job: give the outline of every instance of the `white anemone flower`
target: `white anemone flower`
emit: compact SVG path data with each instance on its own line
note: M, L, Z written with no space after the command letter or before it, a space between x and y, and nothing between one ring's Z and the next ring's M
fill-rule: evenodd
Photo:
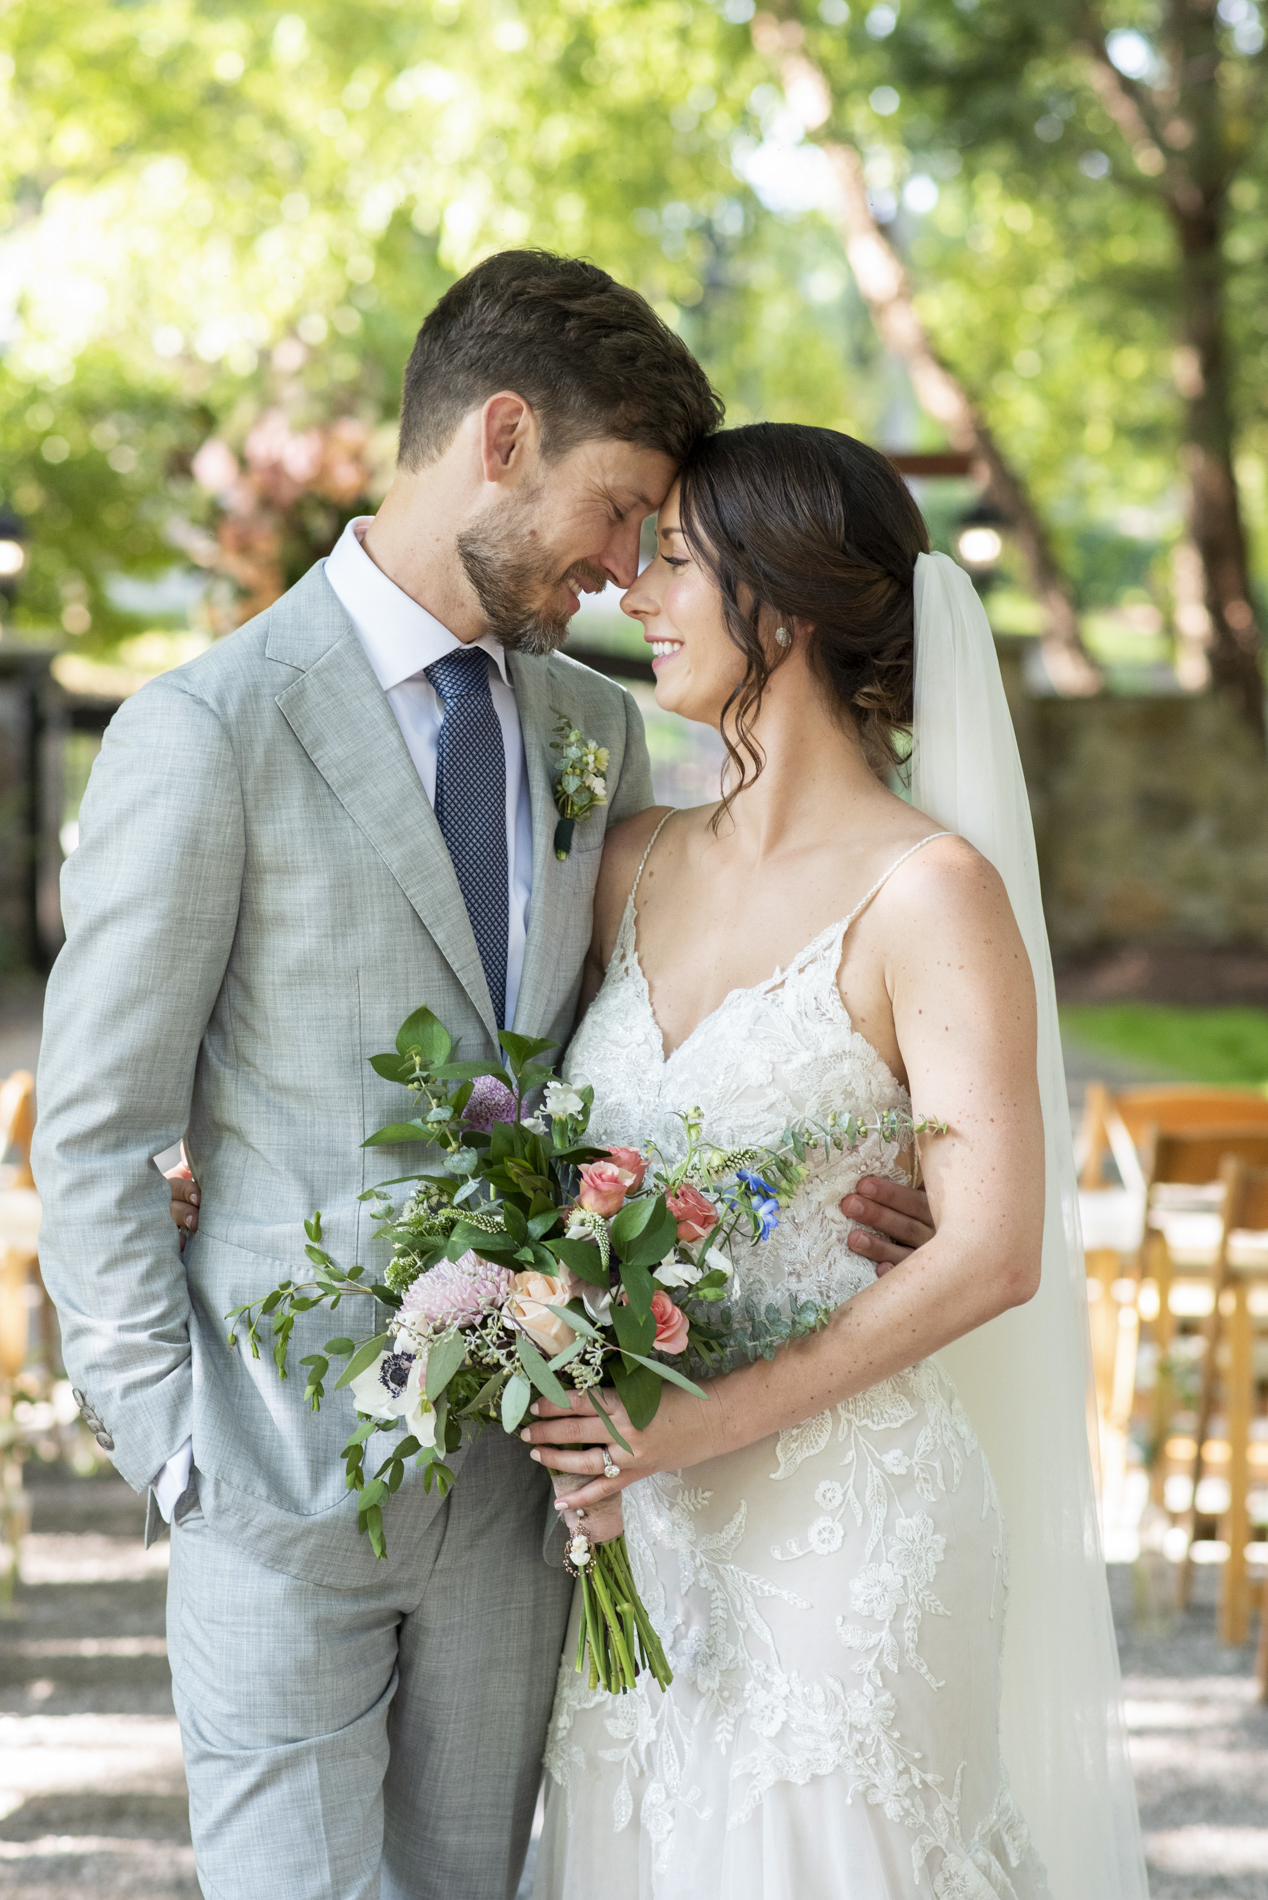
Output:
M435 1409L425 1395L426 1357L405 1351L383 1352L349 1384L357 1412L382 1420L401 1419L423 1446L435 1444Z

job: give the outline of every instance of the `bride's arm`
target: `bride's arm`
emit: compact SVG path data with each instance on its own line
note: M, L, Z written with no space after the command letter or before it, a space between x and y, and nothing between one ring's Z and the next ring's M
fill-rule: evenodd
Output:
M1035 1293L1039 1280L1044 1188L1043 1134L1035 1072L1035 1000L1029 962L996 872L958 839L932 849L925 876L911 879L889 914L886 978L915 1111L935 1114L950 1123L950 1132L921 1142L922 1165L938 1231L902 1264L840 1307L824 1331L710 1383L707 1403L665 1385L658 1414L645 1431L635 1431L613 1394L604 1395L634 1455L609 1445L621 1474L615 1481L599 1477L603 1429L598 1419L562 1415L543 1402L533 1409L540 1421L524 1432L540 1461L580 1480L560 1503L591 1508L619 1487L661 1469L677 1469L734 1450L791 1426L905 1369Z

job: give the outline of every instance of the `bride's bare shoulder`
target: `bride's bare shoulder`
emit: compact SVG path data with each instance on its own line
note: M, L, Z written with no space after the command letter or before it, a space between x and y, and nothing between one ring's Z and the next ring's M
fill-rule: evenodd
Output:
M970 966L981 976L996 979L1015 968L1028 988L1029 963L1003 880L994 866L963 837L948 834L932 839L914 854L901 875L890 880L882 893L890 926L891 945L901 945L902 961L910 967L923 964L967 974Z

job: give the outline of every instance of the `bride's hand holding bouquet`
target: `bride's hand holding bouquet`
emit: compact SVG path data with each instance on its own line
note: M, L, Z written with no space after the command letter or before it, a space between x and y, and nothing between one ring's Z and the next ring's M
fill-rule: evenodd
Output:
M359 1419L343 1452L348 1487L358 1495L358 1527L384 1556L383 1510L412 1462L443 1495L455 1479L447 1460L470 1431L497 1425L517 1432L534 1404L600 1450L579 1455L608 1482L660 1467L669 1447L710 1432L707 1392L697 1381L730 1364L773 1357L778 1347L822 1329L831 1311L806 1301L783 1310L735 1295L732 1249L768 1240L818 1148L853 1147L868 1133L897 1144L930 1125L896 1114L787 1129L777 1147L724 1149L709 1141L698 1110L683 1115L684 1151L672 1162L657 1151L588 1141L593 1089L557 1079L541 1057L550 1043L504 1033L505 1063L453 1061L453 1038L425 1007L402 1024L394 1051L370 1059L378 1074L409 1089L415 1113L369 1136L367 1147L420 1142L441 1150L439 1171L400 1177L366 1193L392 1256L380 1282L358 1265L341 1270L323 1246L320 1213L305 1224L314 1280L284 1283L229 1314L231 1347L241 1324L254 1357L269 1327L274 1363L285 1378L291 1334L303 1314L356 1297L373 1299L387 1323L367 1341L338 1336L302 1358L309 1404L319 1410L333 1358L346 1361L334 1389L349 1388ZM609 1690L628 1689L645 1666L665 1686L671 1673L633 1580L608 1488L571 1517L567 1561L581 1579L585 1609L577 1662ZM367 1450L379 1434L395 1435L385 1459L367 1473ZM399 1207L386 1191L404 1182L412 1189Z

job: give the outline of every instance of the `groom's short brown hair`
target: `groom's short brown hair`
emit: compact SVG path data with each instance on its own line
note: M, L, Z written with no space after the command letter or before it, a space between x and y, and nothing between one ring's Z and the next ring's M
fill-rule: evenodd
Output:
M723 404L689 350L640 295L591 263L533 250L500 252L478 264L443 295L422 325L406 369L400 416L399 459L404 468L417 468L444 452L464 415L502 389L514 390L531 404L541 424L543 452L552 459L583 441L609 436L661 450L677 464L722 422Z

